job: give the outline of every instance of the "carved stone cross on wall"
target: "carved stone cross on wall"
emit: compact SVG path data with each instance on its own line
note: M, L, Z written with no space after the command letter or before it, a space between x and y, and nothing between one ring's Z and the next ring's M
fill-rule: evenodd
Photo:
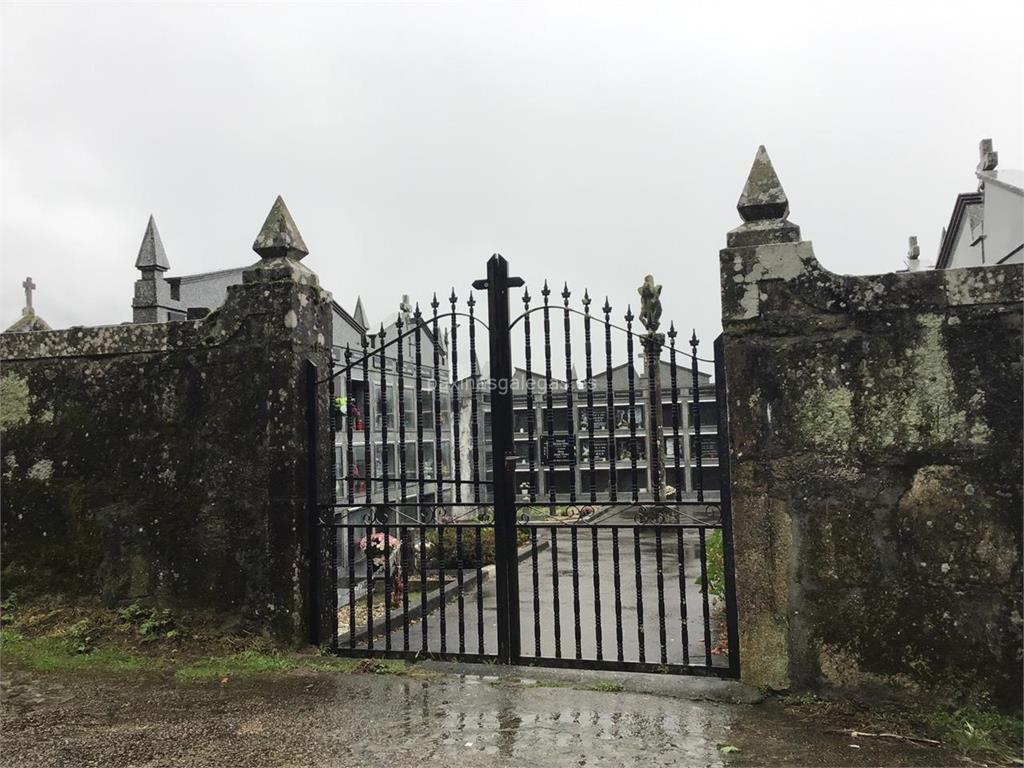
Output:
M33 312L32 299L32 292L37 286L33 281L31 277L27 277L25 281L22 283L22 287L25 289L26 305L23 309L23 314L26 315Z

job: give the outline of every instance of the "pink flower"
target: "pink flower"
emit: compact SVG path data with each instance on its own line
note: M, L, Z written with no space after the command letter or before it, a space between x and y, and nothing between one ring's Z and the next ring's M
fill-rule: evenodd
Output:
M387 536L385 541L385 536L383 532L375 532L368 538L364 537L358 543L359 550L364 552L369 551L373 559L376 564L382 564L385 553L385 542L389 551L394 552L400 545L400 540L394 536Z

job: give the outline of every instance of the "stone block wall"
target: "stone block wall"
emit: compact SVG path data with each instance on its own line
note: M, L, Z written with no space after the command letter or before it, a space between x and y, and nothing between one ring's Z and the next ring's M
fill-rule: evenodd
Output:
M786 220L788 204L772 170L776 208L739 207L747 223L732 232L720 257L742 677L749 683L779 689L828 686L960 696L984 693L1019 707L1021 686L1022 386L1022 271L1020 265L901 273L859 277L834 274L822 268L796 226Z
M264 259L232 287L222 308L199 321L86 328L0 336L0 428L2 432L2 559L4 591L99 597L109 605L135 600L214 616L228 627L256 628L292 644L306 641L314 595L310 591L310 525L305 373L308 360L325 376L331 342L330 299L309 270L290 258ZM330 491L326 386L319 388L321 483L324 495ZM320 595L318 625L329 626L328 599Z

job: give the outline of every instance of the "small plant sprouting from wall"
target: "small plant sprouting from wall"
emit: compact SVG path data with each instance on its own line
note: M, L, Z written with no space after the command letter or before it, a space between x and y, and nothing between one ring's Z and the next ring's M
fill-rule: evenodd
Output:
M725 593L725 580L723 538L722 530L718 529L710 533L706 539L708 595L724 601ZM697 585L702 586L702 580L699 576L695 581Z

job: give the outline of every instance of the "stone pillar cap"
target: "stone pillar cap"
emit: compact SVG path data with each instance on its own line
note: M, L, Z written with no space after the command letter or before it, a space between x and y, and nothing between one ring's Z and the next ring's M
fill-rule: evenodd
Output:
M737 209L745 222L776 219L784 219L790 210L788 200L766 150L762 144L758 149L748 177L737 204Z
M758 150L737 204L737 209L744 223L727 234L727 247L747 247L767 244L800 241L800 231L798 226L788 221L789 202L765 148L762 144Z
M153 215L150 215L148 222L135 264L136 269L154 269L160 271L165 271L169 269L169 262Z
M290 258L298 261L308 254L308 249L294 221L280 194L276 199L253 245L253 250L264 259Z

